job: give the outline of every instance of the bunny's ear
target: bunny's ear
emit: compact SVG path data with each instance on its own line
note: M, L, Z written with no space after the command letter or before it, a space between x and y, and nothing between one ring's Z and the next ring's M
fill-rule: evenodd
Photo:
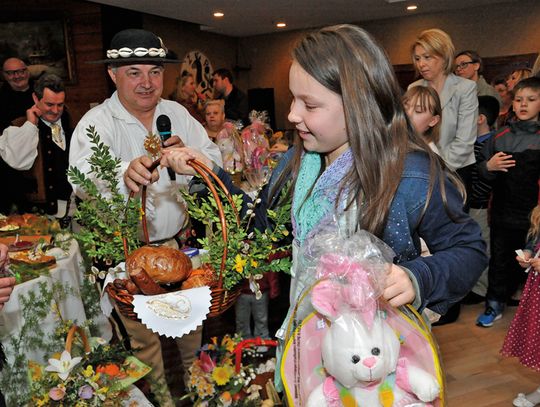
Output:
M333 321L339 313L339 308L341 304L341 284L328 280L324 280L315 285L312 291L311 300L314 307L317 311Z

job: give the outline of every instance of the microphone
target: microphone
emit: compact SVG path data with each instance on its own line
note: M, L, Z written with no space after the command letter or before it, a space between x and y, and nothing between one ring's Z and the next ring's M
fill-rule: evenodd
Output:
M166 115L163 114L157 117L156 124L157 130L162 142L162 147L164 147L164 142L171 137L171 123L170 118ZM170 168L167 169L170 179L174 181L176 179L176 175L174 171Z
M163 114L157 117L156 124L157 130L162 141L162 143L164 142L171 137L171 123L170 118L166 115Z

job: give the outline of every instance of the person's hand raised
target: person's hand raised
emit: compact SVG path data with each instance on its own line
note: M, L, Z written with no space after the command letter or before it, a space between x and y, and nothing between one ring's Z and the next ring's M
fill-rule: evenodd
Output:
M152 164L153 162L151 158L147 156L141 156L131 161L127 169L124 173L123 178L126 185L130 190L136 193L140 191L140 185L148 185L158 180L159 178L159 174L156 168L152 173L148 169Z
M34 124L36 126L42 114L41 110L35 105L33 105L33 106L26 110L26 120Z

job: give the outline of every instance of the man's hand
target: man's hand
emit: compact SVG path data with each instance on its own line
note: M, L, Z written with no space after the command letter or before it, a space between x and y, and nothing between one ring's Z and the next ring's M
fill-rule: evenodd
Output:
M148 169L152 164L153 162L151 158L147 156L141 156L131 161L123 176L126 186L132 191L136 193L140 191L139 185L148 185L158 180L160 176L156 168L151 174Z
M208 158L198 151L194 149L184 147L182 148L173 148L164 150L163 153L160 164L165 167L172 168L177 174L191 175L195 175L196 173L192 166L188 164L188 161L195 159L201 162L212 169L214 163Z
M392 306L396 307L414 302L416 294L413 285L407 272L397 265L392 264L390 272L387 277L386 282L386 286L383 292L383 296Z
M176 135L172 136L163 142L164 147L183 147L185 146L183 142L180 138L179 136Z
M35 105L34 105L26 111L26 120L34 124L35 125L37 125L38 121L42 114L41 110Z
M512 160L512 155L503 152L499 152L494 154L487 163L487 167L488 171L497 171L508 172L508 168L515 167L515 160Z

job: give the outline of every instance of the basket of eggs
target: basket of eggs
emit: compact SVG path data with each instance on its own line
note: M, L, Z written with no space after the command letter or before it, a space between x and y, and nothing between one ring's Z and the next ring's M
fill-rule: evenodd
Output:
M148 244L129 253L126 239L124 237L124 250L126 258L126 270L127 278L117 278L105 287L111 298L115 300L119 310L125 316L132 319L138 319L133 306L134 295L155 295L204 286L209 286L211 290L211 301L209 317L217 316L221 314L232 306L240 294L239 286L232 289L224 289L223 282L227 257L228 226L220 196L214 182L219 186L236 214L236 219L239 223L238 213L229 191L217 176L205 164L193 159L190 164L206 183L217 205L218 215L221 224L222 238L224 243L220 269L216 271L213 267L206 263L199 268L193 269L191 259L181 250L165 246L156 246ZM145 241L150 242L149 237L145 212L147 190L143 185L141 202L142 208L142 228ZM160 164L157 159L148 170L152 171Z

